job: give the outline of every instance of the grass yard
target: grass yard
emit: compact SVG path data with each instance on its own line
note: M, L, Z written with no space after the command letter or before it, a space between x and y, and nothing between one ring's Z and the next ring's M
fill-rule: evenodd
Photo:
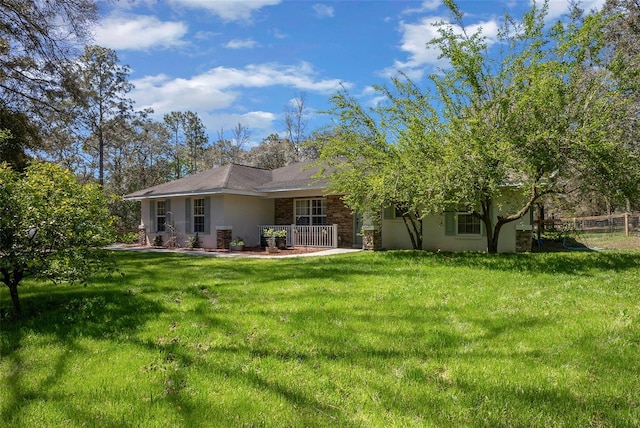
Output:
M292 259L219 259L171 254L118 252L123 276L95 280L87 287L27 282L20 291L26 320L19 324L2 321L0 348L0 423L3 427L78 426L156 427L237 426L299 426L384 427L402 426L615 427L640 426L640 252L593 252L509 255L422 253L406 251ZM6 286L0 293L2 308L10 304Z

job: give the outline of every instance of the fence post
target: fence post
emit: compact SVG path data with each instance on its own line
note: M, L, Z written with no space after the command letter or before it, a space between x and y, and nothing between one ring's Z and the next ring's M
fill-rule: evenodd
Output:
M627 211L624 215L625 227L625 236L628 237L629 235L629 214Z
M337 248L338 246L338 226L337 224L333 224L333 240L332 244L333 248Z

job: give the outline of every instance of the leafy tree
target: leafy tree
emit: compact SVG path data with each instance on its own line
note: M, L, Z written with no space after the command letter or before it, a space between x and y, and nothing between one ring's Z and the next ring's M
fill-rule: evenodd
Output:
M149 118L151 110L135 113L129 122L124 123L118 143L113 145L110 150L109 161L106 165L109 179L105 184L104 189L107 194L122 195L168 181L172 178L172 152L169 141L170 137L166 126ZM109 207L112 213L118 217L118 231L126 231L135 229L140 219L140 206L139 202L116 199L110 201Z
M605 29L604 35L606 43L613 47L615 54L619 54L622 65L628 68L634 68L635 78L640 68L639 58L640 54L640 2L637 0L607 0L603 8L603 12L611 18Z
M37 114L44 108L49 108L50 94L68 89L63 85L73 85L74 81L64 79L66 61L74 56L76 46L89 38L92 27L98 17L98 10L95 0L3 0L0 4L0 75L0 96L8 106L15 110L25 111L29 109L33 114Z
M172 153L169 130L163 123L157 122L149 118L150 111L138 112L130 124L131 136L128 140L131 144L126 161L126 176L124 193L128 193L168 181L171 177L171 159Z
M250 141L251 134L248 128L239 122L231 131L232 135L231 139L226 138L224 129L222 127L217 133L217 140L211 148L209 155L211 165L218 166L230 163L239 163L243 162L246 155L245 147Z
M205 127L201 120L195 112L188 111L183 114L183 125L185 138L185 142L189 157L189 174L194 174L203 170L204 158L205 151L208 140Z
M82 280L92 273L114 267L108 260L107 253L102 247L113 242L114 233L104 194L100 187L90 184L80 184L71 172L53 164L41 163L31 163L22 174L18 174L5 164L0 165L0 280L8 287L16 317L20 318L22 314L18 293L18 286L25 277L47 278L53 281L71 281Z
M547 3L540 8L535 3L520 22L507 16L499 35L500 55L493 55L480 30L469 35L463 23L463 15L453 1L447 0L455 24L439 23L439 38L429 42L440 50L449 67L429 77L436 89L433 94L421 89L407 78L393 79L393 88L376 88L388 101L368 112L344 92L332 97L333 113L338 115L339 132L322 146L322 158L333 166L332 187L339 191L356 190L344 200L354 209L372 210L395 200L396 206L419 218L429 213L440 212L448 207L465 207L485 225L488 252L497 252L500 230L504 225L522 218L543 195L570 192L573 186L594 190L618 198L638 194L638 158L634 149L626 144L619 124L637 120L631 101L602 59L603 31L606 21L600 13L549 28L545 26ZM518 205L503 206L502 214L494 221L491 209L509 187L517 185L524 195Z
M608 68L620 83L620 89L629 94L635 101L635 114L631 114L630 118L637 118L640 114L640 0L607 0L603 8L605 15L610 18L604 32L604 39L610 54L608 58ZM640 157L640 125L637 120L629 120L624 123L620 124L627 140L629 145L635 146L636 152ZM627 198L626 205L626 211L632 211L632 202Z
M444 184L449 191L450 202L467 205L486 226L488 251L497 252L499 232L505 224L520 219L543 195L569 192L572 183L616 198L636 193L637 162L624 143L618 125L629 118L630 99L617 88L617 82L603 66L601 55L603 29L606 23L601 13L590 14L583 20L576 17L566 25L559 22L551 28L545 28L547 3L541 9L534 5L525 15L521 25L507 18L499 36L507 54L495 59L489 54L486 40L478 33L457 32L449 25L439 26L440 37L432 42L451 63L451 68L432 78L437 87L446 129L442 137L449 148L444 164L447 168L434 180L423 185ZM524 192L522 204L493 221L490 208L504 190L507 183L516 183ZM462 14L452 1L447 1L457 24L463 29Z
M292 143L296 160L301 160L306 157L305 148L303 144L306 138L306 131L308 126L308 122L305 117L308 109L306 101L306 95L304 92L300 92L285 109L284 113L285 125L285 133L286 139Z
M69 72L73 79L78 82L78 90L75 94L75 102L70 107L75 109L75 120L81 131L84 143L84 151L97 159L98 178L99 184L104 184L106 154L111 146L118 143L121 136L120 131L124 124L131 116L133 109L133 101L126 97L133 87L127 80L130 71L128 66L120 65L115 51L98 46L86 46L84 53L78 60L73 62Z
M294 144L288 139L284 138L280 138L278 134L271 134L258 145L252 148L246 155L247 163L258 168L269 169L276 169L290 164L295 161L296 157Z
M196 113L188 111L186 112L172 112L164 116L164 122L170 133L173 141L174 164L176 179L178 179L182 176L196 173L202 170L204 164L206 164L205 158L206 146L208 142L204 125ZM185 157L188 161L184 161Z
M333 107L329 112L338 118L336 128L315 137L313 143L320 155L319 165L328 167L324 173L329 176L330 190L344 195L343 199L350 208L375 222L380 222L380 209L388 207L401 214L414 249L421 249L423 240L421 220L438 201L435 196L427 197L424 190L415 185L416 177L415 160L409 158L404 141L412 138L407 131L423 139L427 126L433 122L429 116L431 109L417 88L409 82L405 85L400 79L392 79L399 97L407 103L390 103L390 107L381 105L375 108L365 109L344 88L330 97ZM382 87L375 88L392 99L396 99L392 91ZM405 123L415 122L416 126L408 128ZM425 204L424 199L428 199L430 205ZM422 132L417 132L417 124Z
M23 112L12 110L0 102L0 128L10 132L10 136L0 141L0 162L7 162L14 168L19 171L25 168L31 156L26 152L41 147L42 141L39 130L31 121L27 115Z
M175 173L175 179L180 179L184 173L182 172L183 166L182 153L184 149L183 116L182 112L172 112L163 116L164 123L170 133L173 146L173 162Z

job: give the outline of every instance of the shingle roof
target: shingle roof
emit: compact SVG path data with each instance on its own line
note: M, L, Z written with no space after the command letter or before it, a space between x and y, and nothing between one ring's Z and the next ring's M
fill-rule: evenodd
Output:
M311 161L292 164L272 171L272 176L270 181L257 186L257 189L264 192L268 192L300 189L309 188L325 188L327 185L326 179L315 179L314 175L319 171L319 167L313 165Z
M309 188L326 188L326 180L317 181L312 176L318 171L318 167L310 167L311 162L301 162L273 170L266 170L258 168L234 164L230 164L218 167L187 177L158 185L128 194L124 198L134 200L160 197L224 193L249 194L259 195L270 192Z

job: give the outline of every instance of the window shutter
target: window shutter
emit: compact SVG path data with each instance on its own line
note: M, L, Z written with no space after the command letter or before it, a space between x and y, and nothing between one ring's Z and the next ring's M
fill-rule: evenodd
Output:
M149 226L149 231L153 233L157 232L156 220L156 201L152 200L148 200L149 206L149 221L148 228Z
M204 233L206 234L210 234L211 213L210 206L210 197L205 197L204 200Z
M445 221L445 235L449 235L449 236L458 234L457 233L457 229L456 212L454 212L448 211L444 213Z
M190 233L192 232L191 219L191 198L186 198L185 201L185 233Z
M384 209L383 218L388 220L395 219L395 207L393 206L389 206L391 207L387 207Z

